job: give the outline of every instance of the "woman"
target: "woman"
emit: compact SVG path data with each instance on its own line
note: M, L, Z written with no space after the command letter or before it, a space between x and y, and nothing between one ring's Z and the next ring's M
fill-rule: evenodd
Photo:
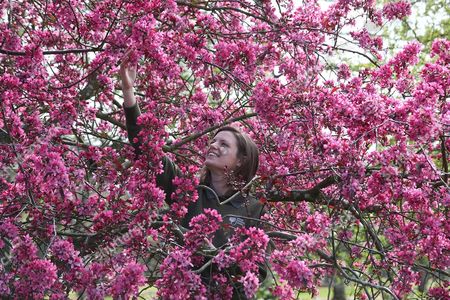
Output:
M241 180L245 183L249 183L255 175L258 167L259 157L259 151L254 142L244 133L231 126L227 126L219 129L211 141L205 159L205 164L202 174L198 200L188 206L188 212L180 224L184 227L189 228L189 223L192 218L203 213L204 209L215 209L223 216L223 226L216 233L213 239L213 245L219 247L224 245L234 231L229 229L241 226L251 227L259 225L254 220L260 218L264 211L263 206L258 200L250 196L245 197L241 194L234 195L237 191L233 188L228 176L231 172L234 177ZM140 129L136 121L140 114L140 110L134 94L134 84L136 77L136 67L129 64L131 51L128 51L120 66L120 75L124 100L124 109L129 140L135 146L137 155L139 152L139 143L133 143L135 137L137 137ZM181 175L175 164L169 158L163 157L163 173L157 176L156 182L166 193L166 203L171 204L171 195L174 189L172 182L175 176Z

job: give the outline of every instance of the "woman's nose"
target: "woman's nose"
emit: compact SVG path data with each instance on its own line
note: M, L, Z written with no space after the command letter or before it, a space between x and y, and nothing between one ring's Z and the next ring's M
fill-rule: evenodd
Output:
M212 143L210 145L210 149L214 149L217 150L218 149L217 142Z

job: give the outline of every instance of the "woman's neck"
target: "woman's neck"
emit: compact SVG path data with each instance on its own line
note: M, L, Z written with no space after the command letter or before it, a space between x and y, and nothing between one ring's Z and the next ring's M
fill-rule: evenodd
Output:
M211 173L211 184L214 189L218 195L218 196L222 196L226 194L230 189L230 187L227 183L227 180L224 174L217 174Z

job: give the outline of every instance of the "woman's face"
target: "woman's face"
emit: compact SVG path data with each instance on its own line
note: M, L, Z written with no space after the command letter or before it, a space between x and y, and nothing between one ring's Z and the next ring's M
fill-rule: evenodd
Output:
M220 131L210 142L208 151L206 156L205 164L211 172L223 172L226 170L234 170L238 166L240 166L240 162L238 158L238 153L237 140L233 133L229 131Z

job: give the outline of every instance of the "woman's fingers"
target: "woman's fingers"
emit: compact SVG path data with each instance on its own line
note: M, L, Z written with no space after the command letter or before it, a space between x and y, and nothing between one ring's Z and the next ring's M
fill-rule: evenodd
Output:
M134 49L132 48L127 48L127 49L124 54L124 56L129 56L133 51L134 53Z
M120 65L119 74L121 78L122 84L122 88L129 88L133 87L135 79L136 79L136 71L137 67L135 63L131 63L134 55L135 54L135 50L131 48L130 48L125 51L125 52L120 62Z
M123 75L125 74L127 70L135 70L136 68L136 66L130 66L130 63L131 57L134 52L135 51L131 48L127 49L122 58L120 61L120 71L121 75Z
M128 48L125 52L120 61L120 65L121 69L124 68L126 68L129 64L131 57L134 52L134 49L130 48Z

